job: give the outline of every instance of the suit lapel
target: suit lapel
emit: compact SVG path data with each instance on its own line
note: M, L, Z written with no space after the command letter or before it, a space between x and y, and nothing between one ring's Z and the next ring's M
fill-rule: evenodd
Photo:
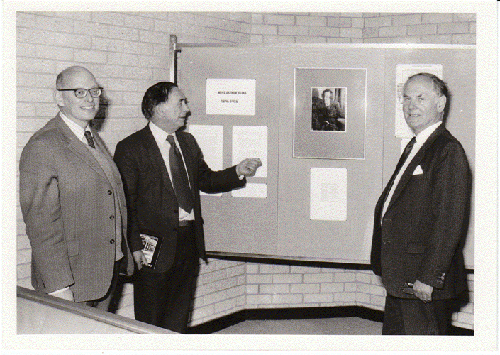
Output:
M433 143L438 136L441 135L445 128L442 123L429 137L412 160L407 167L400 180L395 190L387 209L389 209L391 206L397 199L409 181L415 169L421 162L426 153L426 152Z
M62 133L67 139L68 143L68 148L77 156L87 164L100 175L107 179L105 173L95 158L85 145L84 143L79 140L62 119L58 113L55 119L55 123L58 127Z

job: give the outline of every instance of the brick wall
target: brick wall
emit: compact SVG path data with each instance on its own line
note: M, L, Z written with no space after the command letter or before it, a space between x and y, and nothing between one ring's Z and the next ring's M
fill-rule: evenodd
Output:
M143 126L145 122L140 112L140 104L144 91L154 83L168 78L168 46L170 34L176 34L180 43L375 43L405 42L412 43L475 44L476 19L474 14L304 13L290 13L150 12L17 12L16 17L17 43L17 162L24 146L31 135L57 113L52 97L56 74L70 65L83 65L93 72L101 86L105 88L105 97L108 101L106 119L100 134L113 152L117 142ZM203 265L199 279L192 324L196 325L247 308L305 307L324 306L360 305L375 309L383 309L384 291L377 278L371 272L361 271L283 266L213 260L207 265ZM17 201L17 279L20 286L30 287L30 247L20 209ZM473 329L473 275L470 275L471 303L459 313L454 315L454 325ZM127 283L118 314L133 317L132 286Z

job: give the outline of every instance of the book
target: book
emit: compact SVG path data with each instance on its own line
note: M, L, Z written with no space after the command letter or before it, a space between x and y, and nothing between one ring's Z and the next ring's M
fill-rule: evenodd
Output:
M140 235L143 244L143 248L142 250L147 262L146 266L153 268L155 267L160 248L161 240L157 237L148 234L142 233Z

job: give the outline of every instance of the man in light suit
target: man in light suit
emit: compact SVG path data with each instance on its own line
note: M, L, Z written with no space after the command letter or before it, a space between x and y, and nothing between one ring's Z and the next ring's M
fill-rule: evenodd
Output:
M129 226L128 237L138 269L134 292L135 319L181 333L187 330L190 308L195 290L195 283L199 268L199 258L206 259L200 199L200 190L208 193L225 192L244 186L246 182L245 177L253 176L261 163L259 159L246 159L236 166L219 171L212 171L207 165L195 138L182 130L190 113L186 97L174 83L160 82L147 89L142 102L142 111L149 123L142 129L118 143L114 158L124 180L129 214ZM141 236L153 236L159 240L156 260L152 263L145 258ZM181 192L177 182L175 160L183 168L185 192ZM174 156L180 151L179 160Z
M73 66L64 70L57 76L54 97L60 112L31 137L23 150L20 160L20 204L32 250L32 284L36 290L68 300L82 303L107 311L113 294L120 268L131 274L133 270L133 261L126 240L127 212L121 177L104 143L97 133L89 124L99 110L99 97L102 91L91 72L81 66Z
M435 76L427 73L420 73L409 78L404 86L403 107L406 122L415 134L402 155L394 173L376 205L371 258L372 267L376 275L381 276L387 295L384 315L383 334L433 334L446 335L449 329L453 307L458 296L467 291L466 274L462 251L467 231L470 210L471 174L467 158L461 144L444 126L443 119L449 93L444 82Z

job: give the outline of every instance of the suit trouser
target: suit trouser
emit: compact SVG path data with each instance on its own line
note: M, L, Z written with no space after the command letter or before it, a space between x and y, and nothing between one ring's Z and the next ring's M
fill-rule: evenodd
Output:
M195 284L199 269L199 259L196 250L194 227L179 227L178 239L173 266L165 273L153 273L142 268L138 273L134 288L134 307L136 320L151 324L177 332L182 333L186 332L195 290Z
M418 299L411 299L399 298L388 295L386 299L384 314L384 319L382 333L384 335L447 335L451 325L452 307L451 309L452 300L447 299L443 300L433 300L426 303Z

